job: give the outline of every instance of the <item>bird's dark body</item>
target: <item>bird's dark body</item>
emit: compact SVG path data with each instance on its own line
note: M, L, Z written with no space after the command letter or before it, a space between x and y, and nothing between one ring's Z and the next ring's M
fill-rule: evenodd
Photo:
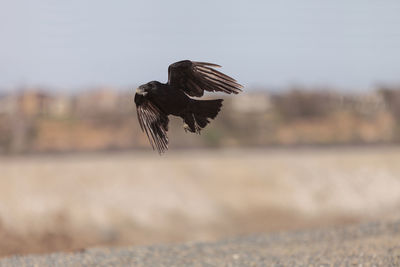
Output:
M156 81L152 81L145 85L148 89L148 93L146 96L149 100L154 102L158 108L162 111L167 115L172 115L176 116L183 117L185 113L189 111L190 107L191 98L188 97L184 92L173 87L167 84L164 84Z
M153 81L139 86L135 95L135 103L137 107L138 117L141 128L145 131L153 148L157 148L160 154L168 148L168 138L166 134L168 129L169 115L177 116L182 118L184 122L184 129L191 132L199 133L210 121L216 117L222 105L222 99L210 100L199 100L190 98L189 96L202 96L204 91L220 91L228 93L238 93L241 86L232 78L211 68L210 66L217 67L219 66L211 63L194 62L187 60L170 64L168 71L168 82L164 84L157 81Z

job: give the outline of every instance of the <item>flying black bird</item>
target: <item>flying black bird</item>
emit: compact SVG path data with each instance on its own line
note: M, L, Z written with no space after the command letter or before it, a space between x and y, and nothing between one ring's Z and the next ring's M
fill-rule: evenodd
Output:
M137 88L134 100L136 104L139 123L142 130L146 133L151 145L153 149L157 149L160 154L164 152L168 149L168 138L167 133L169 120L167 115L174 115L182 118L184 122L184 130L197 133L209 123L209 119L214 119L217 115L221 108L223 99L209 100L197 100L189 97L203 97L204 91L232 93L236 94L240 92L242 87L236 80L212 68L213 67L221 67L216 64L183 60L170 65L168 69L168 82L164 84L157 81L152 81Z

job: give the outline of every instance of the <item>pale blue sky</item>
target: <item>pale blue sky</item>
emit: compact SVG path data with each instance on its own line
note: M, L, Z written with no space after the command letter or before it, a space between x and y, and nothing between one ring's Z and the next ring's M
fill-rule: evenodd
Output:
M239 1L226 0L216 1L187 1L79 0L58 1L52 0L0 0L0 90L26 85L42 85L61 90L74 90L88 86L108 85L125 87L143 83L152 80L166 81L168 64L178 60L185 59L214 62L223 65L223 71L233 76L246 86L265 85L271 88L282 88L295 84L310 86L327 85L344 89L348 88L361 90L370 88L379 83L400 84L400 0L346 0L324 1L319 0Z

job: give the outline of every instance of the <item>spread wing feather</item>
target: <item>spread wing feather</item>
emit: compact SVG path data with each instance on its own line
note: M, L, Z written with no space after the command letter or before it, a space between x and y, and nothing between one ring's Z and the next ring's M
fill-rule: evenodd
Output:
M171 64L168 69L168 84L183 91L189 95L199 97L203 95L205 91L215 92L214 91L237 94L241 91L242 86L233 78L214 69L213 67L220 67L219 65L211 63L201 62L196 62L185 60Z
M145 99L143 102L137 105L137 114L140 126L143 132L145 132L154 151L156 148L160 155L168 149L168 138L167 134L169 121L168 116L161 111L151 102Z

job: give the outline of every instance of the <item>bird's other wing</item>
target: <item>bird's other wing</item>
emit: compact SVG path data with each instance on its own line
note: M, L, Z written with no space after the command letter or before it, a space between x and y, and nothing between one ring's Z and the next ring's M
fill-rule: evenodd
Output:
M236 80L214 69L213 67L220 67L219 65L211 63L200 62L196 62L188 60L184 60L171 64L168 69L168 84L183 91L189 95L199 97L204 94L204 90L212 92L216 91L230 94L232 93L236 94L240 92L242 87Z
M148 100L144 100L137 104L137 114L140 126L143 132L145 132L154 151L156 148L160 155L168 149L168 138L167 134L169 121L168 116L161 111L158 107Z

